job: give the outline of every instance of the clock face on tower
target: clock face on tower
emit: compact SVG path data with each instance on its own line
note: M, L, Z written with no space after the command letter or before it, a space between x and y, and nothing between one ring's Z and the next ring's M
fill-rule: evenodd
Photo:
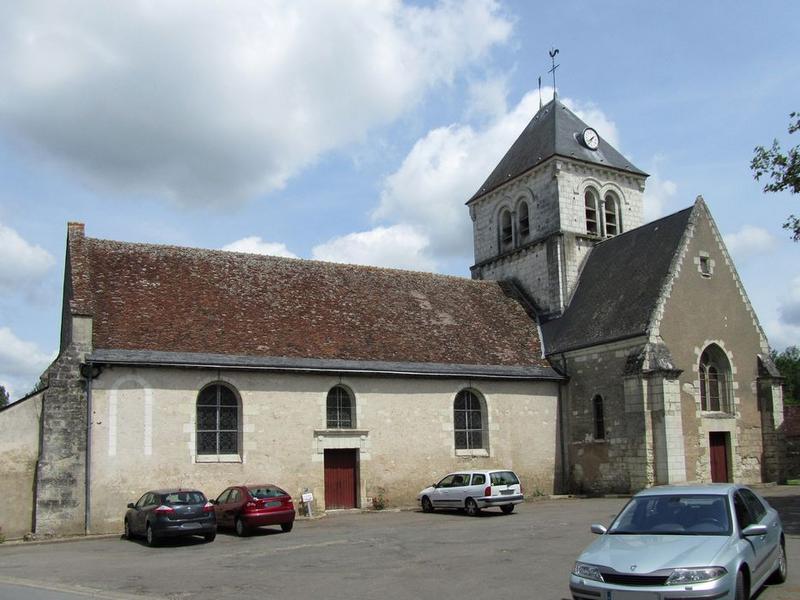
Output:
M581 139L586 147L592 150L596 150L599 145L599 137L596 131L590 127L586 127L583 131L581 135Z

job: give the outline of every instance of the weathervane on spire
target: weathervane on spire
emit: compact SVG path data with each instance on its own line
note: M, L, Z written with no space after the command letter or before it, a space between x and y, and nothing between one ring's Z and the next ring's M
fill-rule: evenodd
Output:
M552 64L552 68L547 72L551 72L553 75L553 96L554 100L557 96L556 87L556 75L555 71L560 65L555 64L555 56L559 53L559 49L553 47L549 52L549 56L551 57Z

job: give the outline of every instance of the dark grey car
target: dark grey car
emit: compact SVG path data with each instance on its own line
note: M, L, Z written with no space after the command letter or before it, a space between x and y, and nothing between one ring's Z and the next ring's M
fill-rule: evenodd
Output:
M203 536L206 542L215 540L217 526L214 508L202 492L195 490L167 489L148 491L135 503L129 503L124 522L125 536L130 539L136 536L144 536L148 545L153 546L162 538L195 535Z

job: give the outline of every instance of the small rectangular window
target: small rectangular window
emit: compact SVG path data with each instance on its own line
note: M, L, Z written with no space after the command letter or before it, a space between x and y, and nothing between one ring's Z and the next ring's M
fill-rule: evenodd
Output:
M711 271L710 258L707 256L700 256L700 271L703 276L707 277L711 277Z

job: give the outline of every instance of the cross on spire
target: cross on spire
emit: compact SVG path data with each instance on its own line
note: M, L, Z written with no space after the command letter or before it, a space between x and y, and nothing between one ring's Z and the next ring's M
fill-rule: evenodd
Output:
M553 96L554 100L557 96L556 85L556 75L555 71L560 65L555 64L555 56L559 53L559 49L553 47L549 52L549 56L551 57L552 64L552 68L548 72L552 73L553 77Z

